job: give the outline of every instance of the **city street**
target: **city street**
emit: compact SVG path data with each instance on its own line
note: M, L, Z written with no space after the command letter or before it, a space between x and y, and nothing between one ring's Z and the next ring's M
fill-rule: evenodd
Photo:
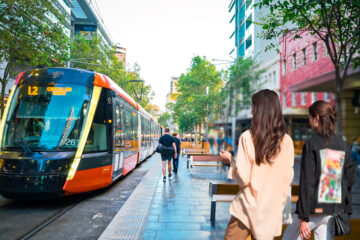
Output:
M281 239L294 214L297 202L301 228L295 228L292 238L324 239L334 235L334 240L360 240L360 0L303 0L299 1L257 0L0 0L0 240L214 240L238 238L241 233L248 239ZM337 219L350 212L348 184L353 182L350 159L355 163L356 181L352 189L352 216L341 223L346 226L336 227ZM294 156L294 176L290 190L291 164ZM322 218L318 225L312 225L315 218ZM303 166L300 191L300 166ZM230 167L238 171L227 172Z

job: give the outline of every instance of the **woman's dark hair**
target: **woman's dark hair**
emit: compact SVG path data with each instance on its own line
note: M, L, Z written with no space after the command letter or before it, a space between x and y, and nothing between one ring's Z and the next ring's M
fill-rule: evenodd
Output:
M323 101L320 100L313 103L309 108L309 114L314 118L319 117L319 127L318 131L320 135L324 137L327 142L330 139L331 135L335 133L335 123L338 118L338 114L336 110L332 107L330 103Z
M260 165L262 163L267 163L272 164L271 159L279 153L280 149L280 145L286 131L284 117L283 119L282 111L277 93L271 90L266 89L260 91L256 93L252 96L252 115L253 113L251 133L254 144L255 150L255 160L257 165Z

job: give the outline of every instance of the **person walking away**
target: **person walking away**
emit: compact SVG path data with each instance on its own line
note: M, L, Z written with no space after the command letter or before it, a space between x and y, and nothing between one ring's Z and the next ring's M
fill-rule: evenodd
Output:
M213 150L214 144L214 139L211 135L208 140L209 142L210 154L214 154L214 148Z
M352 213L351 198L351 188L355 181L355 176L354 165L350 159L350 155L346 144L341 137L335 134L335 123L338 117L334 108L328 103L324 101L318 101L309 106L309 123L315 135L306 141L303 147L301 161L300 175L299 196L296 206L296 211L297 217L294 217L295 221L286 229L283 239L309 239L311 235L311 231L314 230L315 240L329 240L334 239L333 227L331 218L335 210L350 214Z
M221 132L218 133L217 144L218 148L218 152L219 154L224 147L224 139Z
M170 130L167 126L165 129L165 134L159 138L159 143L166 147L173 147L174 151L175 152L170 154L168 153L161 153L162 162L163 182L166 182L166 164L168 164L168 175L169 179L172 175L171 172L172 167L171 165L171 161L172 157L176 158L177 156L177 151L174 138L171 136L170 135Z
M176 147L177 152L175 153L177 153L177 157L174 157L173 160L173 172L176 173L177 173L178 169L179 158L181 149L181 141L178 137L178 135L175 131L172 135L174 139Z
M238 150L236 159L231 160L231 154L223 150L220 154L221 157L231 161L231 166L227 175L239 185L240 190L236 197L232 202L230 208L231 217L228 224L225 235L225 240L246 240L250 234L252 239L263 240L269 240L276 236L281 235L282 225L283 211L294 174L293 168L294 160L294 151L293 142L290 136L286 134L285 122L283 117L278 95L273 91L265 89L255 93L252 97L252 128L242 133L239 139Z

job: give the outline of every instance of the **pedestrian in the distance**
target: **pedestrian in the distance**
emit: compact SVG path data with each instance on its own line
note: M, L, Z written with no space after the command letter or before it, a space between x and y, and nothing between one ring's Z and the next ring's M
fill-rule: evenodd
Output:
M178 137L178 135L175 131L172 135L174 138L175 143L177 152L175 153L177 153L177 157L174 157L173 160L173 172L176 173L177 173L178 169L179 159L181 148L181 141Z
M350 155L346 144L343 139L335 134L335 123L338 117L337 113L333 107L328 103L324 101L318 101L309 106L309 122L312 129L316 133L315 136L306 141L303 147L301 160L299 197L296 207L296 211L297 217L294 217L295 221L286 229L283 239L309 239L311 235L311 231L314 230L314 235L316 240L327 240L334 239L333 224L330 220L333 215L335 210L338 212L352 213L351 198L351 188L355 181L354 165L350 159Z
M169 152L165 152L161 153L162 163L163 178L163 182L166 182L166 166L168 163L168 175L169 179L172 175L171 172L172 167L171 165L171 161L173 157L176 158L177 156L177 150L174 138L171 136L170 135L170 130L167 126L165 129L165 134L159 138L159 143L166 147L173 147L173 149L174 151Z
M216 139L218 153L220 153L222 149L223 151L224 147L224 140L223 136L221 132L219 132L218 135L217 141Z
M269 240L276 236L281 236L283 211L293 176L294 151L293 142L289 135L286 134L285 122L282 114L282 110L276 92L266 89L255 93L252 97L252 128L244 132L240 137L236 159L232 160L231 166L229 170L229 178L233 178L239 186L240 190L230 207L230 211L231 217L228 224L225 235L225 240L246 240L250 234L252 239L263 240ZM223 150L219 155L227 160L231 160L231 154Z
M214 140L213 136L210 136L208 140L209 142L210 154L214 154L214 148L213 150L214 144Z

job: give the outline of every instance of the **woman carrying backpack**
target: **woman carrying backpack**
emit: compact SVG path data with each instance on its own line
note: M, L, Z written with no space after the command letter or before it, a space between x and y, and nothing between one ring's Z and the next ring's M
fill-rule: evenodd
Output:
M229 171L229 177L235 180L240 187L240 190L230 207L230 211L231 217L226 230L225 239L246 240L249 235L252 235L253 239L261 240L274 239L272 237L281 235L283 211L293 177L294 150L293 141L286 133L285 123L277 93L270 90L261 90L252 96L252 128L244 133L240 136L236 160L232 162ZM231 154L226 151L222 151L220 155L227 160L231 161Z
M286 230L283 239L309 239L311 235L311 231L314 230L315 239L327 240L334 239L334 222L331 217L336 213L346 213L350 215L352 213L351 198L351 188L355 181L355 176L354 165L351 160L347 145L340 136L335 135L335 123L338 117L337 113L331 105L324 101L318 101L309 106L309 122L312 129L315 133L313 137L306 141L303 147L301 161L299 198L297 202L296 211L297 216L292 224Z

